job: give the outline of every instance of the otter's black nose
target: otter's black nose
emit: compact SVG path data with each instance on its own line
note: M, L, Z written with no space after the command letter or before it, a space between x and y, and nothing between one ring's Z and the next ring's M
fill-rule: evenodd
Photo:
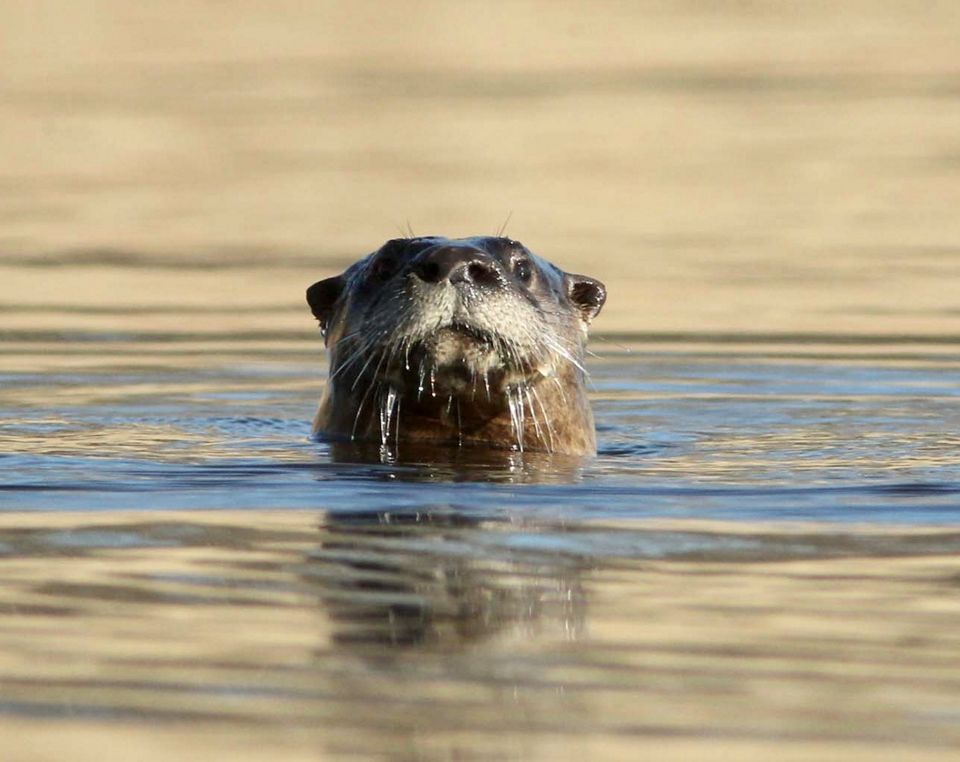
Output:
M454 246L445 246L425 251L413 266L414 273L424 281L430 283L438 283L446 280L452 283L469 283L480 286L498 284L502 280L499 265L488 253L473 248Z

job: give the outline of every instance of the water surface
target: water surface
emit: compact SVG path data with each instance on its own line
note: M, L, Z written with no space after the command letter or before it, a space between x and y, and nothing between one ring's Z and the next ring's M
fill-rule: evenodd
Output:
M596 460L571 464L519 452L493 467L477 456L446 463L354 463L307 437L323 373L318 336L308 328L297 336L217 338L206 335L8 335L3 350L15 368L41 357L45 372L8 371L3 378L0 549L3 714L57 750L59 733L122 732L158 750L173 739L195 754L236 753L245 739L296 754L458 758L571 758L598 750L626 756L643 747L697 755L719 743L750 757L783 748L839 748L874 759L900 748L946 754L960 740L959 661L960 502L958 348L954 343L784 339L597 337L591 369L601 448Z

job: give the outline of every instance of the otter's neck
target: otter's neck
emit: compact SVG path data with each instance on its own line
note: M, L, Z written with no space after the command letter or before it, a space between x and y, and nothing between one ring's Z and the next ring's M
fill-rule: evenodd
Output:
M326 388L314 425L314 433L388 445L417 442L451 446L476 446L497 449L515 449L573 454L593 454L596 448L593 416L585 393L582 371L571 365L565 365L553 376L489 391L483 386L456 393L386 381L356 384L354 379L335 378Z

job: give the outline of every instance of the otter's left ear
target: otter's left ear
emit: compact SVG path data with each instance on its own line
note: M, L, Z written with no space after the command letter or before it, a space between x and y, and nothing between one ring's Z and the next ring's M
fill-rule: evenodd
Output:
M564 283L567 296L580 311L583 318L586 322L590 322L600 311L606 301L606 289L603 283L595 279L586 276L573 274L565 274Z
M319 320L322 330L326 331L336 303L343 291L345 282L343 275L325 279L315 283L307 289L306 296L307 301L314 316Z

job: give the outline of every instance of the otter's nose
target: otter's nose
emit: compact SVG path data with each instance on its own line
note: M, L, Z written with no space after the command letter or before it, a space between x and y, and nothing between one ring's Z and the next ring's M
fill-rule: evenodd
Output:
M445 246L426 251L413 266L414 273L424 281L430 283L439 283L446 280L452 283L468 283L480 286L497 284L501 282L501 275L498 264L487 253L477 249L466 247Z

